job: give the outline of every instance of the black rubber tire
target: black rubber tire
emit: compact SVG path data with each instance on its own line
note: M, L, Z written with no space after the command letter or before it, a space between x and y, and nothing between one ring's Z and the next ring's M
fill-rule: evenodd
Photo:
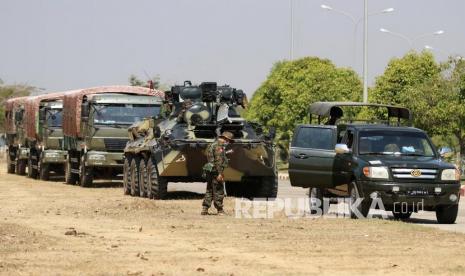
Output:
M226 195L229 197L237 197L238 191L237 191L240 184L237 182L233 182L227 181L226 183L225 181L225 185Z
M142 197L146 197L147 193L147 179L146 160L142 158L141 158L139 162L139 167L138 171L139 175L139 196Z
M165 199L167 195L167 193L168 181L164 178L159 176L158 170L157 167L156 162L157 161L152 158L151 157L148 161L147 180L147 186L151 188L151 196L155 199Z
M12 174L16 173L15 172L15 164L12 164L10 153L9 151L6 153L7 157L7 173Z
M40 180L47 181L50 179L50 168L49 164L45 164L40 161L39 162L39 167L38 165L39 171L39 176Z
M139 170L138 172L139 164L137 156L136 158L133 158L130 165L130 172L131 176L130 181L130 195L133 196L139 196Z
M360 196L356 188L356 183L355 181L351 183L349 188L350 202L349 210L350 216L353 219L357 219L359 218L355 212L353 211L351 207L353 203L356 199L360 198ZM371 204L371 200L364 198L362 202L356 207L363 217L364 218L366 218L369 212Z
M278 190L278 181L277 176L273 176L269 177L263 177L259 179L257 184L255 193L254 193L253 197L260 198L264 198L271 199L276 198Z
M412 213L412 211L402 212L398 212L392 211L392 213L394 217L394 219L399 220L405 220L410 218Z
M456 220L458 212L459 207L457 203L452 205L438 206L436 208L436 216L438 223L443 224L454 224Z
M323 215L328 213L329 212L329 208L324 207L324 190L320 188L310 188L309 190L309 194L310 204L314 204L313 201L314 199L318 199L319 201L319 206L315 206L317 207L321 209L322 209L322 213ZM316 214L318 213L314 210L310 210L310 213L312 214Z
M130 181L131 177L130 170L130 163L132 159L128 156L126 156L124 161L123 170L123 191L124 195L129 195L130 193Z
M16 174L19 175L25 175L26 173L27 159L16 160Z
M70 158L68 157L65 164L65 182L68 184L74 185L77 183L78 179L78 175L71 172L72 164Z
M93 172L92 168L85 166L85 155L83 155L81 159L79 168L80 174L80 180L79 178L80 186L83 187L91 187L93 182Z
M28 160L28 171L27 173L28 177L35 179L38 177L38 170L33 168L33 166L35 162L30 156Z

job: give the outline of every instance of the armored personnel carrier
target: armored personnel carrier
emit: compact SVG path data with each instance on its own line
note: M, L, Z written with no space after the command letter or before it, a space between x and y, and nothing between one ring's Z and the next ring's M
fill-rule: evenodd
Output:
M277 173L275 161L274 129L265 135L260 125L247 121L239 115L240 108L246 108L247 102L246 96L243 91L226 85L220 86L213 82L204 82L199 85L193 85L189 80L182 85L173 86L170 91L165 91L165 101L163 110L160 116L148 118L131 126L128 130L130 139L124 151L125 158L124 169L124 192L131 195L159 199L165 198L167 194L167 187L169 182L203 182L202 169L207 160L206 153L207 146L212 143L221 132L226 131L232 132L235 137L234 142L227 147L227 155L229 159L229 165L224 174L227 194L231 196L271 198L276 197L277 191Z

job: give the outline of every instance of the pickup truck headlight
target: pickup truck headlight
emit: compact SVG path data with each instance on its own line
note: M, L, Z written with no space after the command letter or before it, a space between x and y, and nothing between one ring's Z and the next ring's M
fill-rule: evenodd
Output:
M388 168L386 167L364 167L363 170L364 175L369 178L376 179L389 179L389 175Z
M446 169L442 171L441 176L441 180L446 181L459 181L460 179L460 174L459 170L455 169Z

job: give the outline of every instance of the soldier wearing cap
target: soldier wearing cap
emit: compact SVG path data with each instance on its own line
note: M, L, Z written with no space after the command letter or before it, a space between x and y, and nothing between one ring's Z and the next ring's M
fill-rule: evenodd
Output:
M211 207L212 199L219 215L224 215L223 205L224 191L224 178L223 171L228 165L228 160L226 156L226 146L233 141L234 135L230 132L225 131L219 136L217 140L210 145L207 149L207 155L208 163L204 167L204 172L207 183L207 187L205 196L202 205L203 206L201 214L206 216L208 213L208 209Z

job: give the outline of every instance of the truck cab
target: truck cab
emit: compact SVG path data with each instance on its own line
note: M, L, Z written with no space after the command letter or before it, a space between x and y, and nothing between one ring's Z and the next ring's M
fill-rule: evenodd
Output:
M310 189L311 203L322 202L324 197L348 197L350 204L349 209L351 218L366 217L375 199L383 204L384 209L392 212L395 218L402 219L409 218L413 211L435 211L438 223L454 223L457 217L460 185L460 172L451 164L444 162L426 133L422 130L408 126L411 122L411 115L409 110L399 107L379 105L369 105L358 103L312 103L309 111L318 116L318 123L298 125L295 129L290 149L289 170L291 185ZM371 107L387 109L387 120L381 121L368 120L360 123L353 120L342 122L343 107ZM407 121L407 126L402 125L400 121Z

